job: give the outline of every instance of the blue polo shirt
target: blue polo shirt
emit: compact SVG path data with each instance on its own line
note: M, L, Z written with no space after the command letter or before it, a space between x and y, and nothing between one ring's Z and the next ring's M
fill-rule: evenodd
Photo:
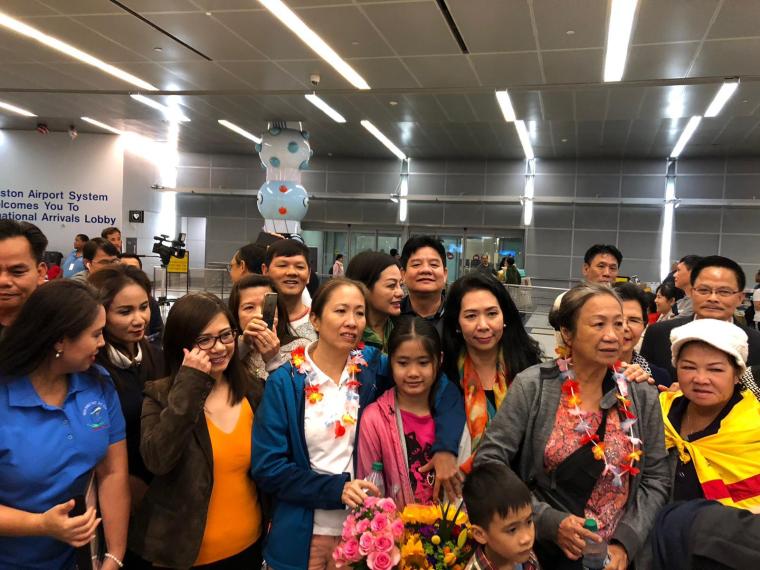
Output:
M76 250L72 250L66 258L62 261L61 266L63 273L63 277L69 278L85 269L84 265L83 256L76 256Z
M116 391L107 372L101 367L94 367L87 372L71 374L68 393L62 407L49 406L42 401L27 377L9 379L0 377L0 504L32 513L41 513L82 493L90 472L104 457L110 445L125 439L125 425ZM68 545L48 537L0 537L0 569L65 569L73 565L74 549Z

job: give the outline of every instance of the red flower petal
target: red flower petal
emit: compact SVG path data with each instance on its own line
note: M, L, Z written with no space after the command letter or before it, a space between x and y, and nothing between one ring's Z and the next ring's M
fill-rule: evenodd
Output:
M339 421L335 421L335 436L336 438L341 437L346 433L346 429Z

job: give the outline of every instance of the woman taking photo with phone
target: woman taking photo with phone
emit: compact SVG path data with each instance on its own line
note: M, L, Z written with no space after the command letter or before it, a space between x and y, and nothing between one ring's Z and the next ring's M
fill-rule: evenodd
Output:
M312 303L310 319L319 339L306 348L293 351L290 362L269 376L254 431L252 474L258 485L274 499L272 523L264 554L267 563L278 570L322 570L336 568L331 554L337 545L348 510L362 503L367 492L377 494L379 490L369 482L355 479L355 445L359 435L361 414L389 385L389 379L383 375L384 359L377 349L369 347L357 348L366 323L366 290L362 284L343 278L334 278L322 285ZM436 407L436 440L431 449L433 456L456 454L464 422L461 416L461 399L456 388L447 382L438 393L443 392Z
M226 306L215 296L207 293L191 293L178 300L169 313L164 331L163 345L170 376L146 384L142 418L141 452L146 466L155 475L130 527L129 547L137 554L157 567L180 568L258 568L260 564L260 538L263 532L262 514L256 486L250 478L252 425L261 390L261 382L247 374L236 353L236 333L232 316Z
M87 546L102 523L106 545L106 554L101 566L102 570L118 570L124 558L130 505L124 423L116 391L106 372L94 365L97 352L104 346L103 329L106 323L105 312L94 290L82 283L69 280L58 280L42 285L28 298L15 322L6 329L0 341L0 562L0 568L70 569L74 565L75 547ZM77 514L73 497L83 495L94 471L102 521L92 507Z
M238 340L240 355L249 373L263 380L267 378L270 372L287 362L291 351L300 346L306 346L310 341L296 336L290 327L285 306L275 290L272 280L266 276L253 274L244 277L236 283L231 292L228 304L231 313L237 320L237 331L241 335Z
M140 422L143 398L143 389L146 382L165 376L163 356L159 348L147 341L146 332L151 319L150 302L150 283L146 274L137 268L125 265L115 265L91 274L87 280L98 292L106 313L106 325L104 329L105 346L98 353L96 362L109 372L116 388L126 424L127 446L130 488L133 510L145 494L151 475L145 466L140 453Z

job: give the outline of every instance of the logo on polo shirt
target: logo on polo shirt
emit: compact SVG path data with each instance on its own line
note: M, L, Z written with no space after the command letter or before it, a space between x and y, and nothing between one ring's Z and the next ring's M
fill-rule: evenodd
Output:
M88 427L94 431L100 430L108 427L108 416L106 404L103 401L95 400L85 405L82 413L85 418L87 427Z

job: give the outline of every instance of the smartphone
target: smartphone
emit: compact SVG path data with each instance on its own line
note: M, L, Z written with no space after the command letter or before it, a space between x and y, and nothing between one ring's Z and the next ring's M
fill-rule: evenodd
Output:
M268 328L273 329L274 322L277 306L278 295L275 292L265 293L262 310L262 318L266 323Z

